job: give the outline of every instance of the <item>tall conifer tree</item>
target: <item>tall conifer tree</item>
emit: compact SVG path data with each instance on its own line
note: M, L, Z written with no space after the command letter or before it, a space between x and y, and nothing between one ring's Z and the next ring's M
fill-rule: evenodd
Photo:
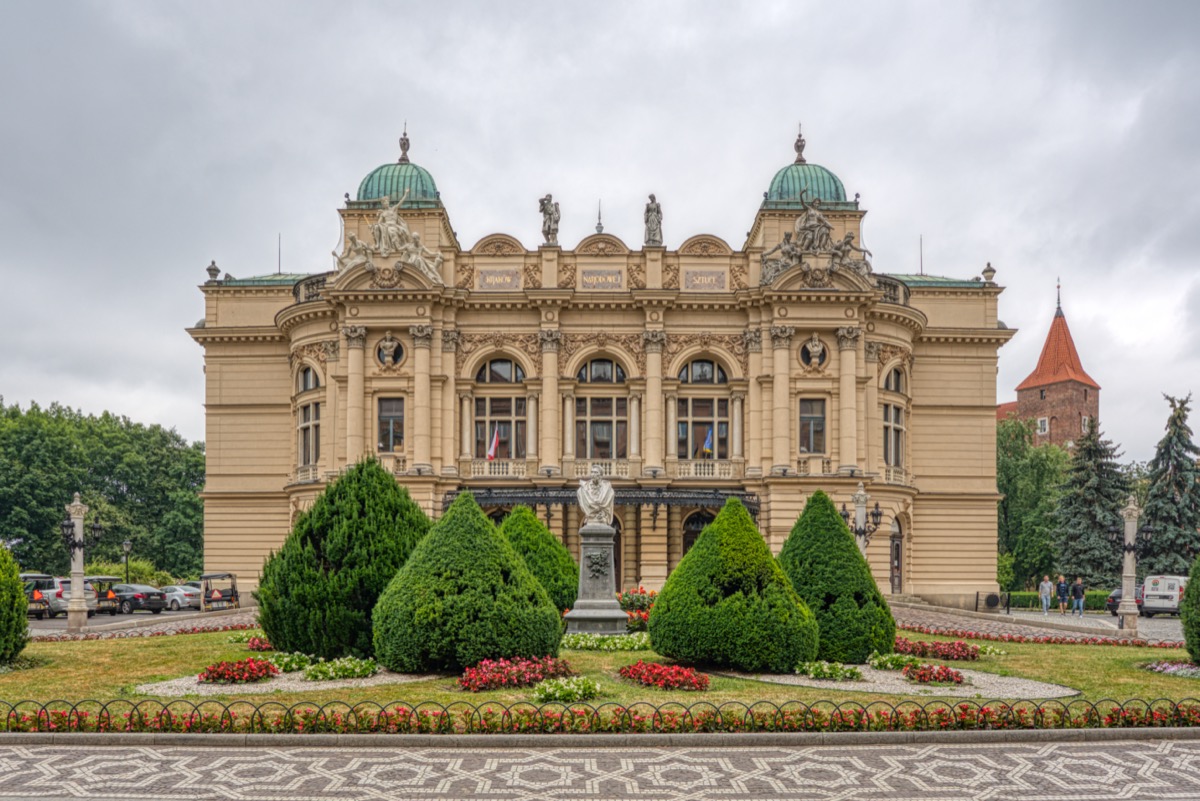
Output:
M1200 535L1196 532L1200 522L1200 470L1196 467L1200 449L1194 444L1188 419L1191 396L1179 399L1164 395L1171 407L1164 437L1158 444L1155 455L1150 464L1150 481L1142 522L1151 529L1151 537L1139 566L1139 572L1145 575L1187 575L1200 547Z
M1060 569L1072 582L1076 576L1081 576L1088 587L1099 588L1112 583L1120 572L1121 552L1109 539L1110 529L1120 530L1123 523L1120 512L1127 501L1128 485L1125 477L1116 461L1119 455L1111 441L1103 439L1093 418L1086 432L1077 442L1059 504L1055 536Z

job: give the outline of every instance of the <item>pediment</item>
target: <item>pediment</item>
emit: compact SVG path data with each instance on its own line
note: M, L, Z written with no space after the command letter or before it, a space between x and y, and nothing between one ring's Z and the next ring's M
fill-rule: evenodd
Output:
M830 269L828 261L820 258L815 264L807 260L789 269L769 284L774 289L783 291L800 290L823 290L838 289L859 292L872 292L875 288L874 281L856 270L848 268Z
M499 233L495 233L486 236L479 240L470 250L471 254L486 256L507 256L522 255L526 253L526 249L520 241L510 235Z
M688 238L680 247L678 251L679 255L707 257L716 257L733 255L734 251L723 239L714 235L702 234Z
M575 251L576 255L597 256L611 256L624 255L631 252L629 247L617 237L610 234L599 233L586 237L576 246Z
M373 261L363 265L358 265L338 273L334 279L329 282L329 287L340 291L351 290L420 290L444 288L444 284L435 282L417 268L396 259L382 259L376 254Z

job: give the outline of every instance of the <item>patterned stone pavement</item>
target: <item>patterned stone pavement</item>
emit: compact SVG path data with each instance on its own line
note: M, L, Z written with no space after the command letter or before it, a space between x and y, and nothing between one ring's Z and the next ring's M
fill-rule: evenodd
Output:
M496 799L683 801L687 799L788 799L920 801L1056 801L1060 799L1200 799L1200 741L1139 741L1135 742L787 747L456 749L178 747L0 746L0 799L121 799L125 801L235 801L239 799L303 801L375 801L379 799Z
M994 615L985 619L960 615L941 609L927 609L910 606L896 606L891 609L898 624L916 626L923 625L970 630L995 635L1005 634L1031 636L1053 635L1071 637L1106 637L1115 630L1104 626L1104 619L1099 616L1084 616L1082 625L1097 629L1094 634L1059 630L1041 626L1047 619L1054 620L1057 616L1043 617L1039 614ZM1147 639L1182 640L1181 625L1177 618L1156 618L1139 622L1139 635ZM1066 621L1080 624L1080 619L1067 617ZM1065 618L1058 617L1059 622Z

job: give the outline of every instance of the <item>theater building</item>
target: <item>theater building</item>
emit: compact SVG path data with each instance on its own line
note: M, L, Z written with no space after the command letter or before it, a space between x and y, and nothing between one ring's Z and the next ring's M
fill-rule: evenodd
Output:
M207 461L205 504L205 568L233 570L252 586L266 555L281 543L294 519L347 464L372 454L435 517L457 490L470 489L497 519L516 502L532 504L568 546L578 552L577 482L598 465L617 490L616 582L658 588L727 496L743 497L777 553L811 493L820 488L852 510L859 484L882 513L865 552L881 589L970 607L978 591L995 591L996 532L995 428L997 351L1015 333L998 323L994 271L966 279L888 274L859 247L863 210L832 171L807 161L798 137L795 159L776 172L756 210L754 197L726 212L749 218L749 235L736 248L715 235L696 233L670 248L663 244L660 206L652 195L646 206L644 243L631 244L601 232L565 248L557 240L559 210L550 195L541 199L539 246L499 232L468 245L457 240L448 210L454 196L476 188L448 186L445 201L430 173L410 160L405 136L400 159L371 171L340 210L344 242L331 272L235 278L210 265L203 318L188 333L204 348Z

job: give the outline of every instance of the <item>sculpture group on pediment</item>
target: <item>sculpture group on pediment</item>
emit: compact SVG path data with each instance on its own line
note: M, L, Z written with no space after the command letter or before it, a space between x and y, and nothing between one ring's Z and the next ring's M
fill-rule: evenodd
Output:
M422 243L419 233L411 231L399 214L399 210L407 200L409 193L408 189L396 204L392 204L386 195L382 200L382 206L370 230L374 239L374 247L362 241L353 233L347 233L345 251L341 254L334 253L340 272L363 265L373 276L372 286L376 288L395 288L400 286L400 275L405 267L413 268L435 286L444 286L440 270L444 256L432 251ZM395 254L399 259L393 268L378 269L371 259L374 252L385 258Z
M834 270L843 268L852 270L864 276L872 272L871 266L866 257L874 256L870 250L854 245L854 232L847 232L844 238L833 245L831 256L831 265ZM854 258L855 253L862 254L863 258Z
M359 240L355 234L348 233L346 243L345 252L339 255L336 251L333 252L339 271L345 271L361 265L368 265L367 270L373 269L370 246L366 243Z
M805 190L801 190L799 201L804 211L797 219L795 225L795 245L802 252L829 252L833 248L832 235L832 226L820 210L820 198L814 198L809 204L804 201Z
M410 195L407 188L400 200L394 205L390 205L390 198L386 196L382 199L382 207L371 229L375 240L375 247L383 257L387 257L393 252L400 252L405 243L411 238L412 234L404 220L399 216L398 211Z
M761 271L760 284L764 286L772 284L779 276L803 262L802 253L793 241L793 232L785 232L782 241L773 248L763 253L760 259L761 263ZM776 258L768 258L777 252L781 254Z

